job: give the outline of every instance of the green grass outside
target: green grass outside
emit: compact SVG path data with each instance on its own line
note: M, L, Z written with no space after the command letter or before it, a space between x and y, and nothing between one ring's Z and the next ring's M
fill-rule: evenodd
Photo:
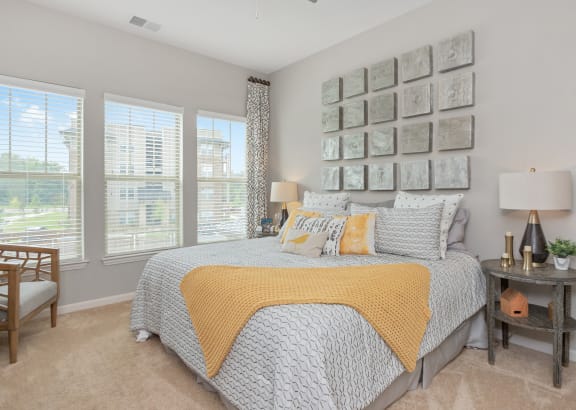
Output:
M66 212L52 212L41 215L19 219L7 223L4 227L4 233L23 232L28 228L39 227L43 227L48 230L63 229L69 228L68 224L68 220Z

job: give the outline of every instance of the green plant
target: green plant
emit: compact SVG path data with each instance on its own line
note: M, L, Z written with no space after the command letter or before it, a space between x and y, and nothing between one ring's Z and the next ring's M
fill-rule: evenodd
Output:
M560 258L565 258L571 255L576 254L576 245L573 241L559 238L554 241L549 241L549 245L547 246L548 252Z

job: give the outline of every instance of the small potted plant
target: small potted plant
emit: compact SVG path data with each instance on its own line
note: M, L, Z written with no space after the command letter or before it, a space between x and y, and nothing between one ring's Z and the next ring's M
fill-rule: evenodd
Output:
M576 245L573 241L559 238L554 241L549 241L549 245L547 247L548 251L554 256L554 264L556 269L561 270L568 270L570 263L569 256L576 254Z

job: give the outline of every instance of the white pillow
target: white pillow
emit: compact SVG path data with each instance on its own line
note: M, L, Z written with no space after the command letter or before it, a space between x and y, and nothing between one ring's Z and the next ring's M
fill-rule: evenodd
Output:
M306 191L305 190L303 200L303 208L313 208L329 210L345 210L347 205L350 200L350 193L338 193L322 194Z
M437 195L413 194L401 191L397 194L394 205L394 208L411 208L415 209L428 207L440 203L444 204L440 226L440 253L442 260L446 256L448 232L456 214L459 205L464 196L463 194L441 195Z
M306 217L298 214L292 229L304 231L312 233L327 232L328 236L325 242L322 253L327 255L334 256L340 255L340 242L343 235L346 224L346 217Z
M312 233L295 229L290 229L281 250L283 252L292 253L310 257L320 257L328 236L328 232Z

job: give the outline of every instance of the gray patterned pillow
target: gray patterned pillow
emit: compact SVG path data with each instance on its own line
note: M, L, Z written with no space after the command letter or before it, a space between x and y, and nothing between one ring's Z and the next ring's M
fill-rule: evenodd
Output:
M350 193L343 193L321 194L308 191L304 191L303 206L305 208L314 208L330 210L345 210L348 203L350 199Z
M346 222L346 217L328 217L312 218L298 215L292 228L293 229L314 233L324 232L328 232L328 237L324 245L322 253L331 256L338 256L340 253L340 242L343 235Z
M410 208L377 208L375 240L375 247L377 252L394 254L438 261L441 257L440 246L440 225L444 204L437 204L429 207L416 209Z

